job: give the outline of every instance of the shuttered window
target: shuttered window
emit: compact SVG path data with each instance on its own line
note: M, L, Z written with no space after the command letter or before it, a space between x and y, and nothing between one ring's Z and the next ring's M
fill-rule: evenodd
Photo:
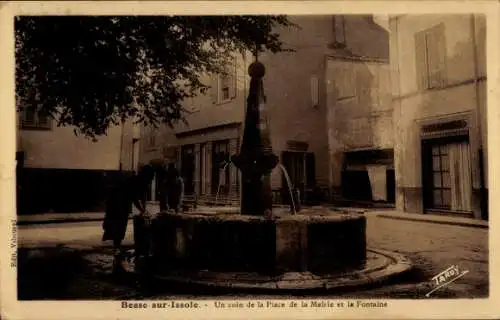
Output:
M213 93L212 98L214 103L223 103L231 100L236 97L237 81L237 67L236 58L233 58L229 64L225 68L225 72L214 76L212 80L212 91Z
M443 87L446 83L446 54L445 31L444 23L417 33L414 38L415 42L417 80L418 88L421 90L433 89Z
M51 129L51 125L49 116L41 110L40 110L35 107L29 106L24 108L24 109L20 114L20 120L22 128L37 129L45 129L43 130Z

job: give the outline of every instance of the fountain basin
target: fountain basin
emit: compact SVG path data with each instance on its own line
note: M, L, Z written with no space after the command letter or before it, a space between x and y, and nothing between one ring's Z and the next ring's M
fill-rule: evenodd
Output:
M152 251L156 266L163 269L206 270L217 272L257 272L261 274L279 274L287 272L311 272L317 274L329 274L363 267L366 260L366 219L363 215L352 213L342 213L331 215L285 215L272 218L225 213L221 214L206 214L193 212L185 214L168 213L157 216L152 223Z

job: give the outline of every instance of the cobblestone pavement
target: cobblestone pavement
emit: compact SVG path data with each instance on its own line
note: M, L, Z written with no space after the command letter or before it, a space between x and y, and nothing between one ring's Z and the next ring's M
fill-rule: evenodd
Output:
M460 270L469 271L466 275L447 286L436 291L431 297L458 297L462 298L479 297L487 297L489 285L488 261L489 257L488 242L488 229L421 222L386 219L370 216L367 225L367 243L371 247L402 253L410 258L416 267L415 278L420 279L417 283L397 284L372 290L367 294L375 296L383 296L388 294L392 297L415 297L424 298L431 286L431 278L452 265L458 265Z
M432 289L432 277L452 265L456 265L462 270L469 271L466 275L452 283L434 292L430 298L467 298L488 296L488 229L389 219L377 217L373 214L367 214L367 242L369 247L398 252L407 256L414 262L415 270L397 282L379 287L365 288L355 292L335 293L329 294L328 298L426 298L425 294ZM19 230L20 246L29 248L20 249L19 277L25 283L30 283L29 287L34 288L37 282L42 289L51 275L64 281L50 292L39 291L19 297L26 299L108 299L143 298L151 299L200 298L199 294L194 296L190 290L180 288L164 287L150 295L137 291L132 278L116 279L109 274L111 249L100 242L100 223L86 223L81 226L85 232L79 233L77 223L68 228L63 225L49 227L51 232L42 232L60 235L50 241L41 242L41 231L33 227ZM251 299L284 298L291 296L243 294L231 293L231 296ZM34 266L22 267L23 262L37 256L41 257ZM66 270L72 270L62 277L55 265L64 265ZM90 261L81 259L82 250L94 254ZM35 279L31 271L35 267L40 279ZM73 249L62 250L61 243ZM65 258L55 254L64 251ZM130 245L131 235L129 231L127 237ZM49 248L39 248L42 243ZM212 294L210 298L221 298ZM51 273L41 277L44 272Z

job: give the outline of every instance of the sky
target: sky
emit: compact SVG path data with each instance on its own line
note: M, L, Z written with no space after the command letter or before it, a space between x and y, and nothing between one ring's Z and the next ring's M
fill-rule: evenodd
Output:
M374 19L375 22L384 28L388 31L390 31L389 28L389 16L387 15L373 15Z

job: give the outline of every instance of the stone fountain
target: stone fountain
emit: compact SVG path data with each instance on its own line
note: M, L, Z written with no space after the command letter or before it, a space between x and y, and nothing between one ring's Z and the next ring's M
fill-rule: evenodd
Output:
M304 289L338 287L347 282L359 284L361 279L376 279L378 271L380 277L409 270L410 263L402 256L366 249L366 217L362 214L338 211L334 212L324 209L306 209L297 214L273 212L270 179L271 170L278 164L279 158L272 152L268 119L264 105L263 78L265 74L264 65L257 60L249 66L250 86L246 109L244 134L240 153L231 157L232 162L242 173L242 191L240 213L221 213L196 210L191 212L158 214L153 220L151 227L153 273L165 279L185 283L234 288L281 289ZM393 267L388 271L388 265Z

